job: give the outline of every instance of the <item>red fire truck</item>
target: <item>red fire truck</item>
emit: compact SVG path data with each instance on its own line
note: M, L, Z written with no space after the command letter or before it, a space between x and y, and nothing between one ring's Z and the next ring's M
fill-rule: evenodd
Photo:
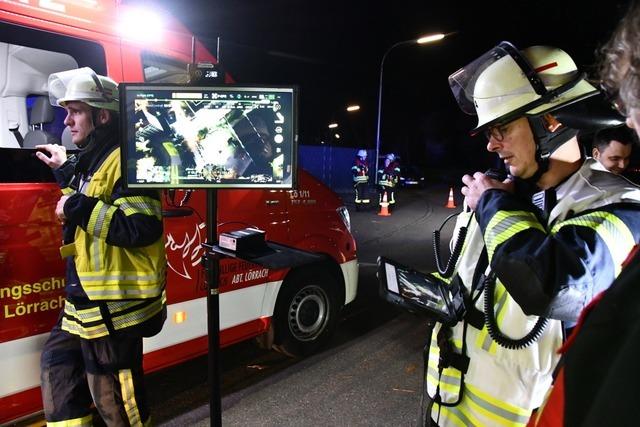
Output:
M179 83L187 81L186 64L191 60L192 34L167 16L157 15L166 22L162 30L154 27L153 12L143 12L114 0L2 0L0 8L0 232L0 424L37 412L41 407L39 383L39 360L41 348L64 303L64 266L59 254L61 230L53 214L60 192L49 170L34 157L33 145L44 140L66 144L62 110L48 105L47 78L50 73L86 66L117 81ZM357 288L357 265L355 241L350 233L348 212L336 194L305 172L300 170L296 190L222 190L218 192L218 233L251 226L265 230L269 240L321 254L323 262L292 269L273 270L239 260L223 259L220 266L220 345L225 346L250 338L274 336L277 344L293 354L314 351L334 331L340 309L355 299ZM145 341L145 370L152 371L207 353L206 284L201 260L206 233L205 193L196 190L188 200L188 209L176 210L165 201L165 227L168 262L168 318L161 334ZM196 55L199 60L216 61L203 45L196 42ZM172 200L185 199L179 190Z

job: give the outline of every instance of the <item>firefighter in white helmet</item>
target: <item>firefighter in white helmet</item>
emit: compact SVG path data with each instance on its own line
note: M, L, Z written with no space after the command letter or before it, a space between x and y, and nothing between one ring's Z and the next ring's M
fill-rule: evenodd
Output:
M394 153L388 153L386 156L383 164L377 172L378 176L378 183L379 203L381 207L384 200L385 194L390 209L395 207L395 188L399 180L401 169Z
M51 144L39 146L38 158L51 167L63 193L54 211L63 228L63 245L60 251L66 261L65 300L64 308L44 347L41 358L41 382L45 419L51 425L91 425L91 407L92 401L106 425L143 425L149 421L149 411L144 392L142 361L142 338L159 333L166 315L165 274L166 269L160 199L157 191L136 191L125 189L121 177L118 112L119 108L117 84L109 78L97 75L89 67L52 74L49 78L50 103L65 109L67 113L64 123L70 128L73 143L80 149L78 156L67 157L65 147Z
M354 164L351 169L355 191L355 202L356 210L360 210L363 206L367 206L370 202L368 195L369 169L367 158L367 149L359 149L356 154Z
M502 425L525 426L533 409L541 406L559 357L557 351L562 343L563 327L573 323L584 306L617 276L622 262L640 236L640 190L623 179L594 167L594 160L582 158L575 135L579 125L608 122L609 117L584 116L600 98L597 90L585 80L568 54L556 47L536 46L520 51L508 42L502 42L492 50L450 76L449 83L463 111L478 115L478 123L472 134L484 133L488 139L487 149L498 154L511 175L502 182L479 172L463 177L466 210L458 217L457 228L468 227L454 271L443 280L466 289L466 313L454 327L437 326L433 329L426 376L428 398L422 410L425 424L444 426L475 425Z

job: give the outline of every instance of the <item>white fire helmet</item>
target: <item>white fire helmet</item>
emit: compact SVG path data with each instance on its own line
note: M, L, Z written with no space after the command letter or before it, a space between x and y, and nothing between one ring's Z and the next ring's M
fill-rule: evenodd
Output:
M357 153L357 157L361 158L363 160L367 158L367 151L364 149L359 149Z
M390 161L388 162L393 162L396 158L395 154L391 153L390 153L386 155L386 160Z
M558 48L546 46L535 46L519 51L509 42L501 42L500 44L471 63L449 76L450 87L461 109L468 114L478 115L478 123L471 133L476 134L489 127L509 122L525 115L535 116L546 113L597 94L598 90L586 81L583 74L579 72L575 63L567 53Z
M67 102L74 101L78 101L83 102L93 107L106 109L119 112L118 87L117 83L108 77L97 75L91 68L85 67L84 68L76 69L55 73L49 76L48 83L50 103L55 106L60 106L64 107Z

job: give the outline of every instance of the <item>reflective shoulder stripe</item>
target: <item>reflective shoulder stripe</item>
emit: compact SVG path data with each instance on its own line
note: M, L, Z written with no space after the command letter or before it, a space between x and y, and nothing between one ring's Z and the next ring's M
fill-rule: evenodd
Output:
M129 216L135 214L142 214L157 217L155 218L161 219L161 205L160 201L149 197L141 196L132 196L130 197L122 197L117 199L114 203L114 205L124 212L125 216Z
M87 232L96 237L102 240L106 240L112 218L117 208L114 206L109 205L99 200L92 211L87 227Z
M487 251L490 262L495 251L498 246L518 233L526 230L532 228L545 232L544 228L537 219L533 213L525 211L498 211L491 219L485 231L484 239L487 244Z
M93 416L90 414L80 418L76 418L62 421L54 422L46 422L47 427L89 427L93 425L92 420L93 422Z
M135 397L135 389L131 370L127 369L118 371L118 378L120 385L122 399L130 426L134 427L142 425L137 403Z
M551 230L552 234L556 234L564 227L571 226L591 228L602 238L610 252L615 264L615 276L619 275L622 263L635 243L635 240L632 233L625 223L618 217L614 214L609 212L599 211L575 217L557 224Z

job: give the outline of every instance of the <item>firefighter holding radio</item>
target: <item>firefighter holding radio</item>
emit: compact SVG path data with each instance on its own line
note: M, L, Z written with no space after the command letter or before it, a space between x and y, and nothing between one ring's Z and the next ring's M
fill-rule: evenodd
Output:
M478 124L471 134L484 133L488 139L487 149L499 155L510 173L508 178L500 181L480 172L463 177L466 211L459 215L456 228L466 230L458 235L455 269L444 278L452 287L464 289L466 313L454 326L436 325L433 331L426 370L427 397L422 416L426 425L525 425L532 411L541 405L559 358L556 352L562 343L564 327L571 324L594 295L608 286L619 273L621 264L640 235L640 190L623 179L594 166L596 161L582 157L575 135L588 118L590 127L611 121L609 110L601 118L587 114L600 100L598 90L586 81L568 54L554 47L536 46L520 51L509 43L503 42L449 77L450 86L462 110L478 116Z
M134 191L124 188L121 173L118 112L119 108L117 84L108 77L98 76L89 67L52 74L49 78L50 103L65 109L67 113L64 123L70 128L73 142L80 150L79 155L67 158L64 147L56 145L40 145L37 157L51 168L63 192L54 212L63 226L63 245L59 251L66 260L65 303L64 308L44 347L41 358L41 385L45 417L49 425L91 425L91 406L92 400L106 425L113 426L147 424L150 418L144 391L142 361L142 338L159 333L166 315L165 274L166 268L160 198L156 191Z

